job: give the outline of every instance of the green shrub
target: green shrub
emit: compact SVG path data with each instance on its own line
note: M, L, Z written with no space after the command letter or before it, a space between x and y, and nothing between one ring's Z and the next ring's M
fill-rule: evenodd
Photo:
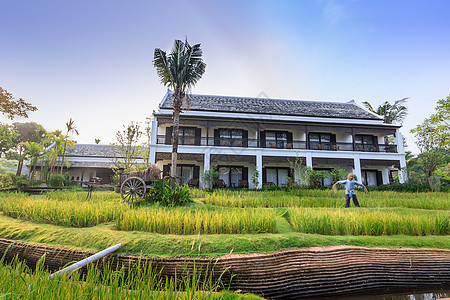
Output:
M168 179L158 180L158 181L154 183L153 187L150 191L146 197L147 200L153 202L157 202L162 205L167 206L180 206L184 205L193 201L191 196L189 187L184 185L179 185L173 182Z
M367 187L369 191L385 191L406 192L411 192L415 193L420 192L427 192L431 191L429 185L425 183L416 182L412 182L402 183L394 182L388 185L375 186Z
M23 187L28 186L29 183L25 176L26 175L20 176L18 176L13 173L9 172L8 173L1 175L0 176L0 190L7 189L11 189L13 188L21 190Z
M68 174L67 173L63 175L59 174L52 174L50 175L49 184L50 187L65 186L72 186L76 184L73 181L69 180Z

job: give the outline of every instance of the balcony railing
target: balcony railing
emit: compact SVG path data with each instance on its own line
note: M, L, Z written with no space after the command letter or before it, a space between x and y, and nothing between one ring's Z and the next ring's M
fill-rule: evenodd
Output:
M310 141L308 146L306 141L300 141L296 140L292 141L276 141L266 140L264 141L256 139L230 138L198 137L185 137L183 138L179 138L179 145L204 146L229 147L260 148L286 149L303 150L307 149L312 150L339 151L377 152L393 153L397 153L397 146L393 144L387 145L382 144L378 145L345 143L339 142L334 142L322 143ZM166 135L158 135L157 140L157 144L166 144Z

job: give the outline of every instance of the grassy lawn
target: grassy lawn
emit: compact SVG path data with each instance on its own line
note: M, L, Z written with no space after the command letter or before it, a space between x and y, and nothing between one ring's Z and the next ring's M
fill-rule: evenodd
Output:
M99 250L120 242L124 245L117 251L122 254L140 254L152 256L203 255L213 256L231 253L269 252L302 247L338 245L352 245L374 247L417 247L450 248L450 195L445 193L410 193L374 192L357 194L362 208L344 209L343 191L336 194L330 191L308 190L278 191L216 191L212 194L199 190L193 190L195 202L184 208L167 208L147 204L131 207L122 201L119 194L111 192L94 192L91 200L85 200L86 192L54 192L33 197L23 194L0 194L0 237L59 246Z

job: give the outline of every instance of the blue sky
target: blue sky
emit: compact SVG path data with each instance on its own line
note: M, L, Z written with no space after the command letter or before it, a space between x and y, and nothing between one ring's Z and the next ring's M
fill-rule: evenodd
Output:
M115 132L131 121L143 122L157 106L167 90L159 81L152 63L154 48L169 50L174 40L188 38L191 43L201 43L207 65L206 73L192 92L202 94L233 95L255 97L262 92L273 98L316 100L345 102L353 99L358 103L369 101L375 105L407 97L410 114L404 124L403 133L407 136L409 148L416 152L409 130L433 113L436 101L450 95L450 1L332 1L76 1L0 0L1 17L0 22L0 86L37 106L39 110L31 115L30 120L43 124L48 130L63 129L68 119L73 118L80 133L76 140L81 143L94 143L94 138L100 138L102 143L113 143ZM7 119L0 115L0 122Z

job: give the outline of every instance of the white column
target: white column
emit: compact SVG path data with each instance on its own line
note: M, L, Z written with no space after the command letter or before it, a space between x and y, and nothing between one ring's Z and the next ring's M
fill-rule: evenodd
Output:
M207 149L204 154L204 161L203 172L209 171L210 169L210 149ZM202 188L206 188L206 187L203 181L202 176L200 176L200 181Z
M384 185L389 184L389 168L384 168L382 171L382 180Z
M308 153L305 153L306 161L306 166L308 167L313 168L312 157L312 156L310 152L306 152Z
M401 155L400 160L399 180L400 183L404 183L408 181L408 178L406 168L406 162L405 155Z
M262 152L260 151L258 151L256 157L256 169L258 172L258 186L255 188L260 189L262 188L263 181L262 183L263 177L262 178L263 169L262 156Z
M150 148L149 159L149 163L151 164L155 164L156 162L156 145L154 146L149 146Z
M404 154L405 152L404 146L403 143L403 138L401 133L398 128L397 130L396 128L395 138L395 142L397 146L397 152L400 154Z
M150 144L152 145L156 145L157 143L158 127L158 123L157 118L154 118L152 122L151 137Z
M354 160L354 167L353 172L356 176L359 182L362 182L361 167L360 163L360 159L359 155L355 155Z

